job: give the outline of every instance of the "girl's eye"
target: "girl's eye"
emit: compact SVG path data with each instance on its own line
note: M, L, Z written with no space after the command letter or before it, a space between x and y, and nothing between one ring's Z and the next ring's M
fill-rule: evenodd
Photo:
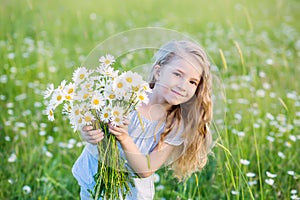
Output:
M190 83L196 86L198 85L198 83L194 81L190 81Z
M178 77L180 77L180 74L176 72L173 73L173 74Z

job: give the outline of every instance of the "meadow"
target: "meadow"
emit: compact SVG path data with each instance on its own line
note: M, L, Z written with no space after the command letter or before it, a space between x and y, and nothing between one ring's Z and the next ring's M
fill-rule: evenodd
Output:
M282 199L300 199L300 85L299 81L300 69L300 22L300 2L296 0L276 0L252 1L240 0L185 1L131 0L125 2L120 0L104 1L72 1L2 0L0 7L0 135L0 199L79 199L79 187L71 172L72 166L82 150L83 144L77 133L73 133L68 122L58 115L53 123L42 113L45 108L43 93L49 83L53 83L57 86L63 79L71 80L72 72L81 65L94 47L111 36L131 29L147 27L159 27L174 30L191 36L199 42L209 54L216 79L214 83L215 106L214 111L214 120L211 127L216 143L208 164L204 170L179 183L165 168L157 171L156 192L155 199L209 199L259 199L263 200ZM133 66L138 56L128 57L128 66ZM145 58L151 59L150 53L145 53Z

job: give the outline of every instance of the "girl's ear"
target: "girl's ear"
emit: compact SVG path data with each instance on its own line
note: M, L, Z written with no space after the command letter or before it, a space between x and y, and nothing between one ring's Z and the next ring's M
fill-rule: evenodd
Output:
M155 65L154 68L154 77L156 81L159 80L160 72L160 67L161 69L160 65Z

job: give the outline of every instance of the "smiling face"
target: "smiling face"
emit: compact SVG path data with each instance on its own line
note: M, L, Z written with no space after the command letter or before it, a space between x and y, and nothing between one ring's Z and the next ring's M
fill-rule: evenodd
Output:
M155 72L155 80L156 78L155 86L153 90L153 96L157 102L166 106L178 105L179 104L184 103L191 99L194 95L198 86L202 72L200 68L196 66L195 62L191 62L191 60L185 60L175 56L172 60L163 66L156 65L154 68Z

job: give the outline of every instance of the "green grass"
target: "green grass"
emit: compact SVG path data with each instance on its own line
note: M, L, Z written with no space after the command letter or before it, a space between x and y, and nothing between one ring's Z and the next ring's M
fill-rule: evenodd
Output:
M221 82L215 84L215 96L226 96L216 101L213 131L217 141L208 165L201 173L196 173L180 184L164 168L159 171L160 181L156 183L156 199L291 199L293 190L297 190L296 196L300 196L300 176L299 157L300 98L299 69L300 58L299 15L300 3L296 0L236 1L232 0L194 1L141 1L126 1L114 0L109 3L98 1L27 1L3 0L0 7L0 164L0 199L79 199L79 187L71 172L71 168L82 149L79 136L73 133L67 122L61 118L53 122L48 122L47 117L41 113L44 108L42 92L49 83L59 84L62 79L70 80L72 71L79 66L95 46L112 35L135 28L139 28L151 26L172 29L192 36L206 49L216 69L214 72ZM266 183L267 171L276 175L273 186ZM32 189L28 194L22 188L27 185ZM240 164L241 159L250 161L249 165ZM255 173L254 177L247 177L248 172ZM134 65L135 57L128 63ZM145 58L151 58L148 52ZM256 184L249 185L249 181Z

